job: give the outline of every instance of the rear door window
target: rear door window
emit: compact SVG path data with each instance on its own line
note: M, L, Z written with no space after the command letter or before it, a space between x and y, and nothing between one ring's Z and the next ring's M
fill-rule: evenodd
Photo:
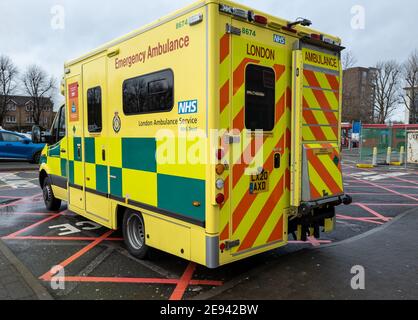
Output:
M102 94L101 87L97 87L87 90L87 97L88 119L88 131L91 133L98 133L102 132ZM65 117L64 120L65 123Z
M270 131L274 130L275 108L275 74L273 69L271 68L255 65L248 65L246 69L245 100L245 122L247 130L255 131L257 130Z

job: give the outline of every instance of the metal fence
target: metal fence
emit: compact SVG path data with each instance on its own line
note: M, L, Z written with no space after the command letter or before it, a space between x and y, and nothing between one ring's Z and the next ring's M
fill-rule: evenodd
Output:
M363 126L360 137L360 163L372 163L374 148L377 148L377 164L387 164L387 160L391 160L388 162L400 162L400 157L401 149L406 150L407 144L407 129L405 128L394 127L378 128L364 128ZM389 159L388 158L388 151L391 151Z

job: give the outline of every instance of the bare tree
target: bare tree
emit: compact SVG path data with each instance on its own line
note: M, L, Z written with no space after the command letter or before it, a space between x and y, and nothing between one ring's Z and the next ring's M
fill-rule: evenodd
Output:
M402 100L408 110L409 110L411 119L418 119L418 107L417 103L418 97L418 49L417 51L412 52L407 61L403 64L402 69L405 92L402 96Z
M32 104L31 115L33 118L35 124L39 126L40 122L42 113L45 107L49 107L50 105L53 92L56 88L56 80L51 75L49 78L45 71L36 65L33 65L28 67L23 76L22 80L25 93L31 98Z
M353 67L357 64L357 59L352 51L347 51L343 53L342 58L342 62L343 70L346 70Z
M396 109L400 101L400 97L399 92L401 80L401 66L397 62L392 60L393 61L381 62L377 63L373 83L375 90L375 100L374 105L375 121L380 124L384 124L390 117Z
M10 97L14 92L17 86L16 79L18 73L17 69L13 63L10 58L2 54L0 57L0 125L3 124L6 113L8 112L7 107L10 101Z

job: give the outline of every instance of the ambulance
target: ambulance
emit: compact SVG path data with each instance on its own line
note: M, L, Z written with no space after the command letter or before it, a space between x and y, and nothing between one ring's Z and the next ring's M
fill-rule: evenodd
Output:
M339 38L311 29L309 19L288 21L227 0L205 0L193 4L65 64L63 87L66 103L58 112L46 147L42 153L39 178L46 206L49 210L58 211L63 201L69 204L67 209L112 230L121 229L128 249L133 256L143 259L152 247L210 268L215 268L287 245L289 240L305 241L320 237L321 232L333 232L336 219L335 206L351 204L351 199L344 191L340 154L342 81L341 54L343 48Z

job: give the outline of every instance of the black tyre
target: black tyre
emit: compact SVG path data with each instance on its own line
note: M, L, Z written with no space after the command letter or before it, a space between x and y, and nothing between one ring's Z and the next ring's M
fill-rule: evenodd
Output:
M47 177L44 182L43 191L43 196L46 208L50 211L57 211L60 209L61 205L61 200L58 199L54 196L49 177Z
M33 157L32 161L29 163L36 164L40 164L41 152L37 152Z
M130 254L135 257L139 259L144 259L148 256L149 248L146 244L146 237L144 220L142 216L139 212L129 209L127 209L124 215L123 222L123 231L124 241Z

